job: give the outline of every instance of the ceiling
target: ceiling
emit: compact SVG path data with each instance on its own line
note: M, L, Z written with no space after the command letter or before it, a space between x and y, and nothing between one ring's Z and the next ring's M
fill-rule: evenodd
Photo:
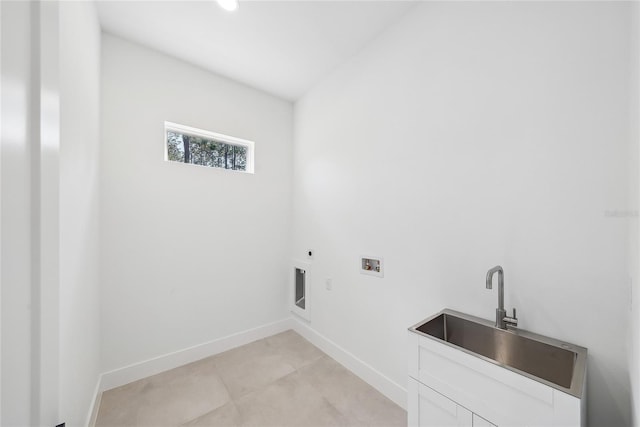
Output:
M241 1L239 9L234 12L223 11L213 0L187 1L97 1L99 18L104 31L138 43L288 100L297 100L325 75L352 56L409 10L413 3L409 1Z

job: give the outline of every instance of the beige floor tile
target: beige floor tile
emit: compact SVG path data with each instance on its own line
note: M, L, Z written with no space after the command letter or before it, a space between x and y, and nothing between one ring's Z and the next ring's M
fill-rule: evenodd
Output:
M325 355L322 351L313 345L304 338L292 330L289 330L282 333L274 335L265 339L266 344L280 352L285 360L297 369L310 363Z
M302 379L314 387L353 424L362 424L372 426L407 426L407 416L404 410L334 360L327 356L322 358L311 364L304 367L299 370Z
M215 356L104 392L97 418L97 427L146 426L311 426L406 426L407 413L293 331L287 331Z
M196 426L201 427L205 426L216 427L225 427L240 426L241 422L240 415L234 403L230 402L198 418L182 425L185 427L192 427Z
M175 426L198 417L223 405L230 401L230 395L218 373L212 358L180 367L148 378L149 388L145 394L145 402L140 408L138 414L138 425L168 425Z
M96 427L128 426L132 426L136 425L137 413L140 403L141 396L148 387L148 381L144 379L103 392L96 420Z
M233 399L237 398L259 389L295 371L294 366L286 360L284 356L274 348L267 345L263 339L247 345L231 350L214 357L216 366Z
M268 349L266 346L265 340L258 340L248 344L223 352L212 357L217 364L224 364L243 363L250 362L265 354Z
M230 396L224 384L216 371L212 360L207 360L183 366L145 379L132 384L125 394L117 389L106 392L103 396L112 402L103 414L103 404L98 415L99 426L133 425L140 426L175 426L196 418L213 410L230 401ZM108 395L113 392L119 396L110 399Z
M236 403L244 426L342 426L347 425L347 419L343 416L316 390L308 384L302 381L298 373L294 372L282 378L265 388L247 395L237 400Z

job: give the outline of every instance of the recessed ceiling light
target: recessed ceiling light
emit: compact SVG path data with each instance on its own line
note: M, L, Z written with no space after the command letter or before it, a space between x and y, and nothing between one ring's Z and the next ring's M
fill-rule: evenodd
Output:
M238 9L239 5L239 1L237 0L217 0L217 2L222 9L229 11L234 11Z

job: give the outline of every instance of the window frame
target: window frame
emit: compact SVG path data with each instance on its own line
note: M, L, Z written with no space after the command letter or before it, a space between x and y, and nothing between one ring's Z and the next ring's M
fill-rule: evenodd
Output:
M164 160L171 163L180 163L195 166L205 167L209 169L230 171L234 172L254 174L254 155L255 143L252 141L188 126L172 122L164 121ZM190 163L179 162L168 159L168 132L172 132L190 136L213 140L226 144L244 147L246 148L246 170L229 169L220 167L201 165Z

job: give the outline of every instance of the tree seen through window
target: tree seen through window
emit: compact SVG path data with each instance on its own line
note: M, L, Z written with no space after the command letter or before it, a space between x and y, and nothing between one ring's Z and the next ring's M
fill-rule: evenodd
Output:
M247 163L247 147L243 146L235 145L191 135L183 134L171 131L167 131L167 140L168 160L173 161L234 170L246 171Z

